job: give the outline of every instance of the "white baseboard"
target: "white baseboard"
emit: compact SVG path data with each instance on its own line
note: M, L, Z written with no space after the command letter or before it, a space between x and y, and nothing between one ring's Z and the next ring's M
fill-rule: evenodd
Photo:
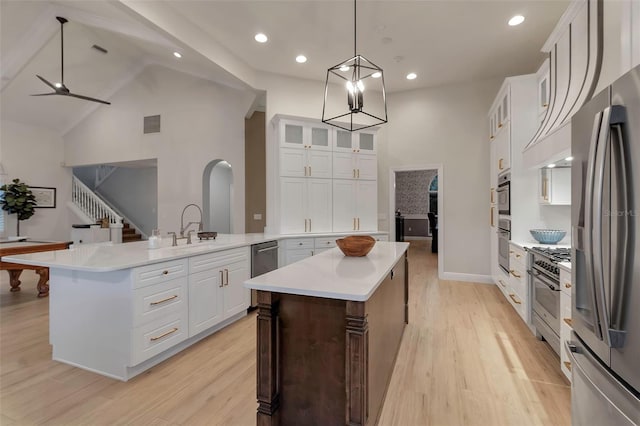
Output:
M458 273L450 272L443 272L439 279L444 280L460 281L487 284L495 284L491 275L474 274Z

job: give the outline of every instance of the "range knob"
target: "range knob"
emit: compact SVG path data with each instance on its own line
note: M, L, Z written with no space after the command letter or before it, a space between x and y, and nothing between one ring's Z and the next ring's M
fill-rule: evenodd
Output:
M553 268L554 275L555 274L559 274L559 266L558 268L557 266Z

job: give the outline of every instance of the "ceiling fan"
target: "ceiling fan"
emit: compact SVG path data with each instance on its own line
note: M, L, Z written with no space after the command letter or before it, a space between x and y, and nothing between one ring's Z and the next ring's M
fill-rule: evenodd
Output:
M54 92L30 95L33 96L41 96L60 95L73 97L81 99L109 105L112 103L106 101L73 93L65 86L64 81L64 47L63 43L64 37L63 38L64 24L69 21L63 17L55 17L60 22L61 28L61 82L53 84L41 76L40 75L36 75L41 81L54 90Z

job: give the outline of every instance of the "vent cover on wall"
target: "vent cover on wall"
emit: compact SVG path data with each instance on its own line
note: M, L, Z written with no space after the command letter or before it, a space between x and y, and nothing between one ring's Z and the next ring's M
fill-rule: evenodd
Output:
M156 133L160 132L160 120L161 116L159 115L156 115L152 116L148 116L144 117L144 134L151 133Z

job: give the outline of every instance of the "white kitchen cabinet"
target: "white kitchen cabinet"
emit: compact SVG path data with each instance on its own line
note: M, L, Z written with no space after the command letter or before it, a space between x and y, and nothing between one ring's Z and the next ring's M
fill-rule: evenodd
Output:
M373 155L344 152L333 152L333 162L334 166L333 171L333 178L338 179L352 179L375 180L377 179L377 157Z
M311 149L280 148L280 176L289 177L304 177L327 178L331 178L333 174L332 169L332 153L329 151Z
M239 313L246 309L250 303L250 291L243 287L243 282L250 278L249 251L248 247L235 249L195 256L189 259L189 337L194 336Z
M334 152L347 152L367 154L374 154L377 152L375 132L363 130L358 132L351 132L337 129L335 136Z
M496 136L493 142L496 147L496 161L495 163L497 167L491 173L498 173L498 174L510 169L511 165L511 160L510 125L508 121Z
M560 271L560 306L561 328L560 332L561 352L561 369L569 381L571 381L571 364L569 354L567 354L564 343L571 340L572 322L572 314L571 273L561 268Z
M567 167L558 168L544 168L540 169L539 188L539 200L540 204L551 205L571 205L571 168Z
M377 181L358 181L333 179L333 228L334 232L362 231L373 231L377 229Z
M332 222L332 184L333 180L327 179L303 178L290 178L284 177L280 179L281 185L281 202L280 227L283 234L297 233L324 232L331 232Z
M537 99L539 121L542 121L548 109L550 101L549 102L550 90L549 77L550 73L549 60L547 58L539 69L536 74L538 88Z
M280 144L282 148L286 147L296 149L307 149L332 151L332 140L333 130L327 126L302 121L288 120L281 120L279 124Z
M529 289L527 275L527 261L526 252L522 248L515 244L511 243L509 249L509 271L508 290L505 295L512 306L528 326L531 322L530 314L531 308L531 301L529 295Z

